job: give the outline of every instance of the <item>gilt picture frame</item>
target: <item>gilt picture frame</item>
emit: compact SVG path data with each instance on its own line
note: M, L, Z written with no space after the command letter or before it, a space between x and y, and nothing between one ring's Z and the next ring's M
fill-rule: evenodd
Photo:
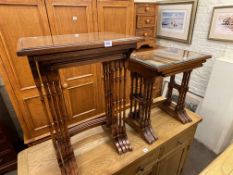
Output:
M169 1L171 0L167 1L160 1L158 4L158 14L157 33L157 37L159 38L177 41L190 44L192 40L193 29L195 21L196 12L197 10L198 0L174 1Z
M227 6L217 6L213 8L212 16L211 21L209 28L208 38L209 40L226 41L233 42L233 6L231 5Z

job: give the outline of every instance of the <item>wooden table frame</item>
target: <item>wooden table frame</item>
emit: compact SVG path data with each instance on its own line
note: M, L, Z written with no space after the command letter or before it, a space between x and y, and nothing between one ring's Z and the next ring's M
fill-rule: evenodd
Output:
M133 150L128 140L125 127L126 93L126 61L129 57L132 51L136 48L138 37L131 37L133 38L114 42L112 47L104 47L103 43L99 44L89 43L83 46L62 47L45 47L35 49L19 48L18 55L22 56L26 55L28 58L37 89L38 88L42 103L47 113L47 120L54 148L55 148L58 162L62 175L78 175L78 170L73 150L70 139L70 135L67 126L67 113L58 70L65 67L76 66L100 62L103 64L104 76L105 97L106 105L106 116L92 119L80 124L79 132L97 126L104 124L107 124L111 129L113 140L119 154Z
M126 120L127 124L128 124L140 133L145 140L150 144L154 142L158 139L151 126L151 121L150 116L152 104L154 106L158 106L166 112L180 121L184 124L192 121L185 111L185 101L186 95L188 91L188 87L191 73L195 68L201 67L206 60L212 56L206 55L201 55L197 58L192 60L185 61L181 61L175 64L165 64L164 66L158 67L151 65L145 64L147 63L140 59L140 53L137 58L137 53L129 59L129 67L128 67L131 72L131 78L132 82L131 86L130 107L130 112ZM153 104L153 89L155 78L170 77L170 82L169 82L167 95L165 99L159 101L155 104ZM178 95L178 100L176 104L172 103L172 99L173 89L177 89L179 94ZM180 73L183 73L182 81L180 85L175 82L175 76ZM184 50L184 57L188 56L189 52Z

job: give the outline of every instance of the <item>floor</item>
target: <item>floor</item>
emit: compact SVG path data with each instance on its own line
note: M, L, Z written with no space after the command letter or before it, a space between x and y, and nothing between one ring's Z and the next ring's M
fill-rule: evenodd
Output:
M212 160L216 158L216 154L215 153L211 151L206 147L202 144L196 140L195 139L190 149L188 157L186 161L185 166L183 170L183 174L181 175L198 175Z
M194 141L190 149L189 155L184 168L183 170L183 174L181 175L198 175L214 158L215 160L216 155L202 144L195 140ZM13 171L6 174L4 175L17 175L17 171Z

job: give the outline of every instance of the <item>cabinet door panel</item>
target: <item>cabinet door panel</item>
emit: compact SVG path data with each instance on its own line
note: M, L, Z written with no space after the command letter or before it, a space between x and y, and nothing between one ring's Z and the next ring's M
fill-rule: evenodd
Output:
M184 162L184 160L186 157L186 156L188 149L188 144L186 145L181 146L177 149L176 149L168 155L161 160L160 161L156 169L156 175L180 175L181 173Z
M133 34L133 1L99 1L97 2L98 14L98 23L99 31L102 32L112 32L126 34Z
M102 102L98 103L103 99L99 95L101 91L98 80L97 64L91 64L93 65L88 65L68 68L60 70L60 75L62 83L64 90L65 99L70 121L72 123L82 120L97 114L101 112L102 106ZM94 32L96 24L95 25L96 20L94 20L96 16L96 2L92 0L72 0L68 1L64 0L47 0L47 8L49 19L51 26L51 31L53 35L83 33Z
M93 23L97 20L94 20L95 8L95 1L89 0L85 1L79 0L72 0L68 1L62 0L47 0L46 2L49 20L52 32L53 35L62 34L84 33L96 31L94 29L96 25Z
M16 95L19 106L20 112L17 113L20 122L24 132L25 138L27 140L42 134L46 132L47 122L44 109L41 107L41 103L36 87L35 87L30 68L26 57L22 58L17 57L16 52L17 44L19 37L37 36L46 35L50 35L50 32L47 17L45 6L43 1L39 0L23 0L19 1L13 0L4 0L0 2L0 51L1 57L4 67L11 76L9 76L10 81L12 86L14 90L14 95Z

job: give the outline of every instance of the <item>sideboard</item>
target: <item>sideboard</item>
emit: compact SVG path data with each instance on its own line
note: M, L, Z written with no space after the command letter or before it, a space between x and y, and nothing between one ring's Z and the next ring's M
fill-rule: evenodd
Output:
M134 151L119 155L115 149L114 145L106 132L103 131L107 128L97 127L80 133L72 137L71 140L79 170L79 175L111 175L109 174L118 175L180 175L184 166L186 158L196 130L196 128L201 119L198 115L187 110L187 112L193 121L184 125L159 108L153 108L151 115L152 126L157 132L159 139L149 146L135 131L130 128L127 128L127 134ZM35 145L19 153L18 158L18 175L60 175L60 172L53 147L50 139L48 141Z

